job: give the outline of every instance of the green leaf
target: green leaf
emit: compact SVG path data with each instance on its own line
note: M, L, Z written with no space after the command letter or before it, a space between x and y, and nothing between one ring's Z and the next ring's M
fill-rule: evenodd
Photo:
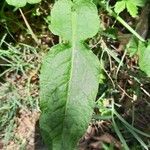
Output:
M133 38L132 36L128 43L126 47L128 52L130 53L130 57L131 57L136 54L138 50L138 46L139 42L138 39L133 36Z
M27 0L27 3L32 4L33 4L41 2L41 0Z
M10 5L17 7L22 7L26 5L26 0L6 0L6 2Z
M127 1L126 4L127 10L130 14L132 17L136 17L138 13L138 7L133 3L129 1Z
M42 113L40 119L40 126L45 143L47 143L50 150L74 150L76 147L78 141L84 133L89 123L92 116L93 109L94 103L98 89L100 72L100 65L98 59L84 44L84 40L93 36L98 32L99 26L99 19L96 7L92 2L80 0L73 2L70 0L58 0L54 5L51 12L51 31L55 34L62 37L63 39L67 40L67 44L59 44L51 48L50 52L48 54L44 59L43 64L41 69L40 84L40 106Z
M41 2L41 0L6 0L6 1L8 4L19 8L20 7L24 7L26 4L27 3L33 4Z
M129 1L135 5L138 6L143 7L147 1L148 0L127 0Z
M51 12L51 31L56 35L58 35L62 37L66 40L71 40L74 35L72 34L75 34L76 38L76 40L81 41L79 40L84 40L88 38L93 37L97 32L99 28L99 18L97 14L97 9L95 5L91 2L82 1L80 2L73 3L72 1L68 0L60 0L56 2ZM72 29L74 28L74 22L78 23L75 26L76 29L74 33Z
M49 144L49 147L53 147L56 150L61 150L63 149L72 150L75 148L79 138L81 138L85 131L91 118L93 110L94 102L97 93L99 80L99 62L96 56L91 52L82 44L78 45L74 48L68 45L58 45L52 48L51 50L44 60L41 72L40 82L41 96L41 104L40 104L42 112L40 123L41 128L45 137L45 141ZM44 133L49 133L49 135L45 134Z
M139 65L141 70L144 71L150 78L150 44L146 49L142 49L140 52L139 57Z
M125 1L120 1L116 2L116 3L114 7L116 8L114 9L117 14L121 13L124 9L125 9L126 5Z

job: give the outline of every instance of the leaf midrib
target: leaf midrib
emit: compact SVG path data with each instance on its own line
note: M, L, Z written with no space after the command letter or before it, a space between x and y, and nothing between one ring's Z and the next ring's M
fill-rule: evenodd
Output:
M77 26L77 13L74 11L73 11L71 16L72 26L72 33L71 46L72 44L71 51L71 67L69 76L70 76L68 84L67 95L65 108L64 117L63 123L62 138L63 138L64 129L65 123L66 114L67 110L67 106L69 102L70 98L70 92L72 84L73 72L74 68L73 70L74 65L74 61L76 52L76 42L77 38L76 40L77 34L76 36L77 31L76 33L77 29L76 30Z

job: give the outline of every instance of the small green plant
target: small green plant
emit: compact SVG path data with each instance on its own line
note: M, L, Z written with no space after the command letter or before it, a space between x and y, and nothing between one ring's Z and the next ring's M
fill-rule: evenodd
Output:
M130 54L130 56L137 55L139 56L139 66L141 70L145 72L149 77L150 75L150 65L149 61L148 61L150 57L149 54L149 42L148 42L144 39L146 38L145 36L147 32L148 28L148 16L150 11L149 10L149 2L148 4L147 0L139 0L135 1L129 0L123 0L116 2L116 3L114 7L116 8L114 9L116 13L115 13L112 11L110 6L108 6L108 5L105 0L98 4L102 7L106 9L109 13L111 15L114 17L132 33L133 35L126 47L127 50ZM127 8L128 11L132 17L136 17L138 13L138 7L143 7L145 4L145 8L141 16L142 17L137 25L136 29L135 30L130 27L118 14ZM126 55L126 50L125 53ZM106 6L107 4L107 8Z
M114 9L117 14L121 13L123 10L127 9L127 10L132 17L136 17L138 13L138 7L143 7L146 1L147 0L135 0L137 1L133 0L121 0L117 1L115 5L115 9Z
M84 42L87 38L91 38L98 32L99 26L99 19L96 6L90 1L77 0L72 2L71 0L58 0L54 5L51 11L51 23L50 27L52 32L56 35L60 36L66 43L61 43L51 48L51 49L47 55L44 59L41 71L40 80L40 105L42 113L40 119L40 126L45 143L47 143L49 150L53 149L54 150L72 150L76 148L78 140L81 138L87 127L91 119L94 105L94 101L98 90L100 70L100 64L98 59L90 50L85 44Z
M138 39L133 36L130 40L126 47L127 51L129 52L130 56L137 55L139 56L139 63L138 61L140 69L143 71L150 77L150 61L149 63L150 55L150 45L149 38L147 41L143 42L139 41ZM150 6L148 3L143 9L140 17L139 22L136 27L136 31L141 34L142 37L145 38L147 37L148 29L148 17L150 13L149 6Z

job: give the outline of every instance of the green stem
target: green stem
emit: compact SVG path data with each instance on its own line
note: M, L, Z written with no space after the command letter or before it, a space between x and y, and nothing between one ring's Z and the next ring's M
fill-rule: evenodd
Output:
M4 3L3 3L1 8L0 13L3 17L4 14L4 8L6 4L5 0Z
M115 130L115 131L117 134L119 138L123 145L123 148L126 150L130 150L127 144L125 139L124 138L117 125L114 117L115 113L114 102L114 100L112 100L112 112L111 110L112 120L113 126Z
M19 7L19 10L24 21L32 37L39 46L39 42L37 38L29 24L21 9Z
M107 10L110 15L112 16L118 21L127 29L135 36L141 41L145 42L145 41L135 30L131 27L119 16L114 12L113 12L109 6L108 5L106 9L105 7L104 4L99 3L100 5L101 6Z

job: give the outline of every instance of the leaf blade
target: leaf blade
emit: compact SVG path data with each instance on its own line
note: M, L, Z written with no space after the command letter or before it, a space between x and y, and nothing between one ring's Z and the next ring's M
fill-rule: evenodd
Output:
M65 41L66 40L70 41L70 38L71 40L73 35L72 26L73 26L72 21L72 16L75 12L76 14L77 21L76 30L76 41L78 38L78 41L87 39L88 38L92 37L98 32L99 28L99 18L97 14L97 9L95 5L91 2L87 1L78 1L75 3L72 2L67 0L60 0L56 2L51 12L51 24L50 28L53 33L54 34L63 37Z
M126 4L127 10L132 17L136 17L138 13L138 7L133 3L129 1L127 1Z
M126 5L125 1L120 1L116 2L116 3L114 7L116 8L114 9L117 14L121 13L125 8L126 7L125 3Z
M41 128L50 132L50 136L52 140L53 146L51 146L57 150L64 149L72 150L76 146L77 140L81 137L85 130L92 116L94 99L95 99L98 87L99 63L95 55L88 50L84 47L80 45L77 49L81 49L76 51L73 62L73 63L66 61L71 59L72 48L67 47L63 47L58 46L53 49L53 53L50 53L48 57L49 60L44 60L48 63L43 63L41 74L41 93L45 93L41 95L41 108L43 111L43 115L46 119L41 120ZM61 58L67 64L64 64L59 67L59 64L55 64L56 60ZM66 76L61 75L59 71L61 67L61 73L69 75L69 79L64 83ZM68 71L68 65L70 65L73 64L72 71L72 76ZM52 96L51 91L56 88L55 95ZM43 124L46 124L49 121L54 123L43 126ZM48 78L53 71L54 77ZM57 50L59 51L56 56L52 54L54 54ZM60 81L62 81L61 86L57 84ZM45 73L47 67L49 72L50 73ZM54 106L54 101L58 102ZM45 79L49 79L46 82ZM50 70L50 65L52 65Z
M19 7L23 7L27 4L25 3L33 4L41 2L41 0L6 0L6 1L8 4L19 8Z
M26 4L26 0L21 0L23 1L19 0L6 0L6 1L8 4L19 8L20 7L24 7Z
M146 49L142 49L140 50L139 59L139 65L141 70L144 71L150 78L150 60L149 62L150 58L150 44Z

